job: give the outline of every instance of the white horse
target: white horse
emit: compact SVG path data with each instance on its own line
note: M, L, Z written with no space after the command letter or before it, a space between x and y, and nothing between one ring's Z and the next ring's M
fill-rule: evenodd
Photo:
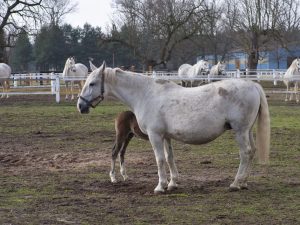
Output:
M209 71L209 64L208 62L204 60L200 60L195 64L193 66L189 64L184 64L179 67L178 72L178 76L183 79L182 84L182 86L188 86L189 81L190 82L190 86L192 87L194 82L193 80L190 81L185 80L184 82L184 78L188 78L191 79L195 78L199 75L206 75ZM196 83L198 83L197 81Z
M74 93L73 88L74 90L74 84L76 84L76 82L79 86L79 93L78 91L79 94L82 88L82 79L87 77L88 75L88 69L84 64L78 63L75 64L75 61L73 57L69 57L66 61L62 76L65 81L66 87L66 97L64 98L68 99L69 97L69 92L71 95L71 100L75 99L74 98ZM70 90L69 87L69 82L70 84ZM72 79L70 80L67 79Z
M270 127L268 104L262 87L257 83L240 79L225 80L193 88L185 88L167 80L156 79L136 73L124 71L118 68L114 69L109 68L103 63L101 67L91 73L87 79L77 102L77 107L80 113L89 113L90 106L94 108L107 96L112 96L118 99L131 108L135 115L139 126L142 132L148 135L155 154L158 169L159 183L153 192L158 193L164 192L167 187L169 191L177 187L178 172L174 161L171 138L189 144L201 144L209 142L215 139L227 130L232 128L235 133L237 142L240 148L240 165L234 181L229 188L235 190L246 188L252 160L256 149L252 132L253 126L257 118L257 127L256 140L259 160L266 163L269 157ZM168 185L167 174L165 168L167 163L169 167L171 180Z
M220 62L220 60L217 64L212 66L209 73L211 79L212 77L214 81L218 79L215 78L218 78L223 75L225 75L226 64L224 62Z
M293 61L292 63L284 75L283 83L287 86L287 91L285 101L288 101L288 97L289 85L292 84L294 85L294 90L296 98L296 102L298 103L299 102L299 98L298 89L299 80L296 81L292 79L295 75L299 77L297 78L300 79L300 59L298 58L294 60ZM290 96L289 100L291 101L293 97L293 93L291 93Z
M1 84L3 89L3 93L8 92L9 90L10 85L9 78L11 74L11 70L10 66L4 63L0 63L0 84ZM2 98L6 95L2 94L1 98ZM7 99L9 97L8 93L7 95Z

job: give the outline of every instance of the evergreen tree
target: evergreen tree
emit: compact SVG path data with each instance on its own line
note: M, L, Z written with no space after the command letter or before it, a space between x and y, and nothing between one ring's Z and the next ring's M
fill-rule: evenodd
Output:
M47 70L45 71L51 70L62 71L64 66L65 60L68 56L68 52L64 34L62 29L56 25L51 25L48 27L42 27L40 32L37 36L35 42L35 55L37 64L40 70Z
M29 40L28 35L24 32L20 34L16 41L15 47L14 48L12 52L11 64L15 71L22 72L27 72L28 70L29 63L32 61L32 46Z

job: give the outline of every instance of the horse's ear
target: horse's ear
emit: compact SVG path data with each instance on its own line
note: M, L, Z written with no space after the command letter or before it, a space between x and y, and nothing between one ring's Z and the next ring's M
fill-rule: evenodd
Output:
M104 71L106 67L106 62L104 60L101 66L101 72L105 72Z

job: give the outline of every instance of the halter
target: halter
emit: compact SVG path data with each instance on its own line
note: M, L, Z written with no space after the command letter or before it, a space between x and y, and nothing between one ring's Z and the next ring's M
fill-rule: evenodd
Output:
M91 100L90 101L80 95L79 98L85 102L89 107L95 108L98 104L104 100L104 80L105 78L104 73L103 71L101 78L101 84L100 91L100 95L96 97ZM94 102L97 101L96 104L93 104L93 102Z

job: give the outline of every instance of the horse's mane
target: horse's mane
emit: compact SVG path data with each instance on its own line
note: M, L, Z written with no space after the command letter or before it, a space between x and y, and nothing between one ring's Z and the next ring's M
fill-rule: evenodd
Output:
M173 84L177 86L175 83L168 81L164 82L160 82L159 79L155 79L155 78L144 75L143 74L129 71L125 71L119 68L111 68L107 67L105 70L106 78L105 76L106 81L107 81L113 85L114 84L117 82L118 78L119 77L124 79L124 78L128 77L132 78L133 77L135 79L130 79L130 82L128 82L128 87L132 88L137 87L142 85L147 86L151 83L155 83L154 82L162 84L169 84L173 85Z

